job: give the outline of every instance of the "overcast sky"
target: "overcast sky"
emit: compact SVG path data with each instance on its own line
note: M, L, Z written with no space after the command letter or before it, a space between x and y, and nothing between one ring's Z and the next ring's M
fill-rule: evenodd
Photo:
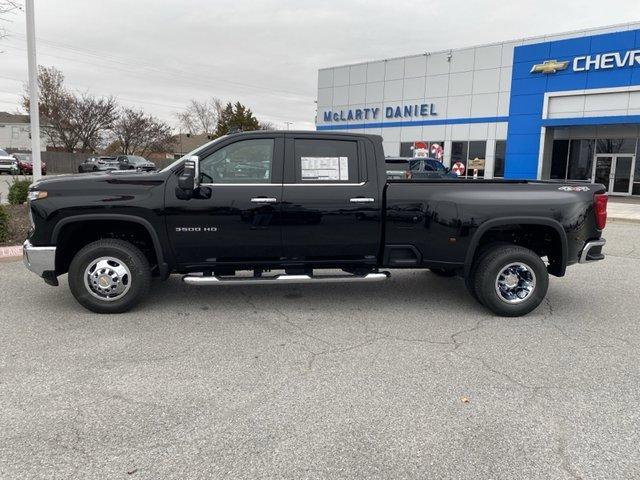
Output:
M453 0L408 1L350 0L315 2L300 0L227 1L207 0L36 0L36 32L38 39L38 64L55 66L63 71L69 87L99 95L114 95L124 105L141 108L175 125L175 115L191 98L204 99L213 96L226 100L239 100L252 108L258 119L272 122L282 129L288 121L298 128L313 128L318 69L325 67L607 25L640 20L640 0L489 1ZM0 110L16 111L27 74L25 23L24 12L19 12L3 24L8 36L0 41Z

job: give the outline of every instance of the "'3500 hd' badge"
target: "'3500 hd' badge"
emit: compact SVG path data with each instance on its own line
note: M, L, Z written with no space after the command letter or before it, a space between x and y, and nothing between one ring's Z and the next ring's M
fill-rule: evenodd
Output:
M584 186L562 186L557 189L564 191L582 192L591 190L590 189L590 187Z

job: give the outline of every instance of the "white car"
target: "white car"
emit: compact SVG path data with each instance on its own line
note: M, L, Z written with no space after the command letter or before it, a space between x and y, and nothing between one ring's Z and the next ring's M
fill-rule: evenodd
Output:
M0 174L6 172L12 174L18 174L19 172L18 163L15 157L9 154L5 150L0 149Z

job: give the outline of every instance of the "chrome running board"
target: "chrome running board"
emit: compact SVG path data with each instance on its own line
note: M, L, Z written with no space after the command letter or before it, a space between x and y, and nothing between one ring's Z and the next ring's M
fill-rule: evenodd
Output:
M186 284L196 285L272 285L289 284L312 283L332 283L355 282L376 282L388 279L390 275L389 272L381 272L377 273L370 273L362 276L352 275L279 275L268 277L226 277L206 276L194 274L184 275L183 280Z

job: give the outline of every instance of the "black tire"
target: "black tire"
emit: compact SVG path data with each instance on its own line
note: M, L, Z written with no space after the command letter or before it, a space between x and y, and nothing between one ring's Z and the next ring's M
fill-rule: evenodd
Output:
M149 263L146 257L137 247L126 241L114 239L103 239L89 244L82 248L72 259L69 269L68 278L70 290L78 302L87 309L97 313L121 313L130 310L144 297L150 288L151 280L151 271ZM117 260L123 264L129 271L121 283L128 286L121 296L113 299L107 299L97 291L88 286L85 280L85 272L89 265L102 257L109 257ZM92 295L92 290L97 293Z
M474 289L483 305L497 315L507 317L515 317L525 315L537 308L544 298L548 289L548 274L546 265L536 253L529 249L520 246L512 245L507 246L499 245L490 249L478 260L473 280ZM501 272L510 271L513 275L502 275L504 289L508 279L517 282L517 287L503 290L497 285ZM522 287L529 284L533 286L529 292ZM510 270L504 270L513 265Z
M442 277L452 277L456 276L456 272L454 269L436 268L430 268L429 270L434 274L437 276Z

